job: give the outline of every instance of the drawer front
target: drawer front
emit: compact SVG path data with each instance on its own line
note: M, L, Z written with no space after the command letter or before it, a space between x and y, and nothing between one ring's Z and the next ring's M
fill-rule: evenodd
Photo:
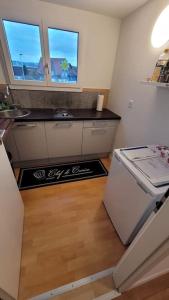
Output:
M58 157L71 156L81 155L82 151L82 136L83 122L74 122L68 121L64 122L64 121L55 122L51 121L53 122L45 122L46 135L48 148L48 153L50 158Z
M82 153L85 154L83 155L88 154L107 153L112 152L113 141L114 139L115 128L111 127L106 127L104 128L84 128L83 133L83 142Z
M44 122L29 122L27 123L25 122L15 123L13 130L12 131L15 141L16 145L19 155L19 159L22 161L33 160L47 158L47 149L45 133Z
M84 121L84 128L91 128L95 127L93 128L108 127L115 127L117 126L117 122L119 121L111 120L94 120L90 121Z

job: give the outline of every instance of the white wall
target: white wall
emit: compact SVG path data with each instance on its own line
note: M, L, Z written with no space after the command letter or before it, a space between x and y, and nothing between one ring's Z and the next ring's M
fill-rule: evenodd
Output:
M151 76L156 62L160 53L166 48L154 49L151 45L150 39L153 26L158 16L165 7L169 4L169 0L155 0L149 2L144 6L126 18L123 22L121 27L120 38L116 63L112 86L112 91L109 103L109 108L121 115L122 119L116 138L115 147L139 145L147 144L160 143L169 145L169 89L158 89L140 84L140 81ZM128 103L130 99L135 100L133 109L128 109Z
M153 49L150 42L153 26L158 16L165 7L169 4L169 0L154 0L149 2L143 7L139 9L128 17L122 22L120 35L119 46L117 50L117 57L113 79L111 92L111 96L109 100L109 108L121 115L122 119L116 136L115 147L132 146L157 143L169 145L169 89L157 88L141 84L140 81L150 77L153 71L156 62L159 56L168 45L158 49ZM143 283L168 271L169 271L169 256L168 256L145 274L137 284ZM128 104L130 99L134 100L133 110L128 108Z
M20 267L21 256L22 240L23 228L24 208L21 196L12 170L3 144L0 144L0 179L0 192L1 190L0 199L0 213L1 211L0 220L0 288L15 299L17 299L19 285ZM6 299L5 297L2 299Z
M42 2L38 0L13 0L15 1L7 0L0 0L0 17L11 18L18 20L38 23L37 22L42 20L50 26L72 30L80 31L80 53L79 57L81 78L81 87L104 88L110 88L112 77L117 45L118 41L120 25L120 20L93 13L66 7L59 6L54 4Z

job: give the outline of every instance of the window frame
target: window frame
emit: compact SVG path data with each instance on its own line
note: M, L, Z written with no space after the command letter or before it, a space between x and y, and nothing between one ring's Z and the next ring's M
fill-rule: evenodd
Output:
M44 43L46 47L46 56L48 71L48 85L58 87L76 87L78 86L80 81L79 78L79 35L80 37L79 31L72 30L63 28L55 27L56 26L51 26L47 25L49 26L45 26L45 35L44 35L46 39L45 43ZM48 29L52 29L69 32L76 33L78 34L78 38L77 53L77 82L73 84L74 83L62 83L52 82L51 67L50 51L49 46L49 40Z
M38 86L45 86L47 81L46 76L46 67L45 69L46 64L44 47L43 34L42 29L42 25L40 22L32 23L34 22L20 21L14 19L2 18L1 19L2 39L2 44L3 52L6 64L8 75L10 82L11 85L15 85ZM42 58L44 70L44 79L43 81L35 80L18 80L14 78L12 63L8 42L3 21L7 21L14 22L22 24L26 24L30 25L37 26L39 27L40 39L42 55Z
M72 90L80 88L80 65L79 61L80 51L80 34L78 30L69 29L58 26L51 26L48 24L44 25L44 21L38 22L32 22L10 18L0 18L0 29L2 45L3 54L5 62L8 77L10 84L13 88L24 88L28 87L28 89L34 88L42 87L46 89L48 88L69 89L69 91L72 87ZM44 81L32 80L18 80L14 78L12 63L8 43L3 21L7 21L30 25L39 26L40 37L42 56L43 60L44 72ZM78 33L78 37L77 58L77 82L73 84L71 83L62 83L52 82L51 72L50 74L51 66L49 46L48 32L48 28L65 31Z

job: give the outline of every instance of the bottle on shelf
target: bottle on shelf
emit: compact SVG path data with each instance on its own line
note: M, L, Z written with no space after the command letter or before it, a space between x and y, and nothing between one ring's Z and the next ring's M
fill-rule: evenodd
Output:
M168 71L167 72L169 65L169 49L165 49L163 53L160 56L156 64L153 74L151 78L151 81L160 82L169 82L167 81L166 81L168 77L167 75Z
M166 65L161 69L160 75L158 81L161 82L165 83L169 83L169 60Z

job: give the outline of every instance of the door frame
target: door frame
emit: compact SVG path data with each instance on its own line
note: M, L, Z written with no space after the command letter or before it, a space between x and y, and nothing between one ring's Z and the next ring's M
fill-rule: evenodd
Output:
M138 234L133 242L126 251L116 266L113 275L114 282L117 289L121 292L123 292L127 290L135 283L150 269L167 256L169 255L169 228L168 224L169 208L169 197L166 200L160 208L160 209L154 212Z

